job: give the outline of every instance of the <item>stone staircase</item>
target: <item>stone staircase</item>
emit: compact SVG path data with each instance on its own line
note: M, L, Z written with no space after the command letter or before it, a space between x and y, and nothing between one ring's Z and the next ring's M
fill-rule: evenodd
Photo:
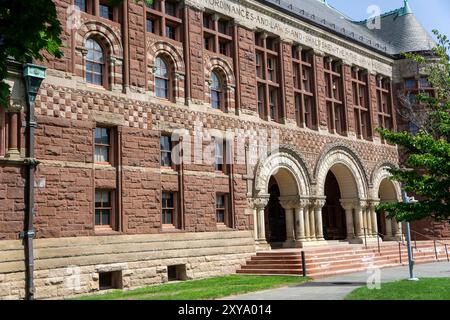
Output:
M317 278L335 275L369 270L372 268L382 268L406 265L408 264L408 257L406 245L400 245L396 242L388 242L381 244L381 251L379 254L377 245L368 245L368 247L361 245L342 245L323 247L300 249L283 249L264 252L259 252L248 260L246 264L239 269L236 273L243 274L270 275L303 275L302 264L301 251L304 251L307 277ZM417 248L413 247L413 253L416 264L440 261L447 261L446 247L438 243L437 248L437 260L433 241L422 241L417 243Z

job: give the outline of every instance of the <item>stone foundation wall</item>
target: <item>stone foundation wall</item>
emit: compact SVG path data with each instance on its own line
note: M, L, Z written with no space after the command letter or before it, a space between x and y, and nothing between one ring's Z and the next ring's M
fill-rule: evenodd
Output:
M153 284L168 282L167 266L176 265L186 265L186 279L194 279L231 274L255 252L254 237L250 231L227 232L193 233L182 233L151 235L126 235L35 240L35 273L36 299L47 299L62 298L99 292L99 272L121 271L123 289L132 289ZM0 241L0 299L23 299L25 295L24 260L23 247L20 241Z

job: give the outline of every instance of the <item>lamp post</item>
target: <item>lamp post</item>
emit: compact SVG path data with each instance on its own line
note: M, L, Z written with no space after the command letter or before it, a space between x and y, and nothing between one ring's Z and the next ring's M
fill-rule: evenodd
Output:
M414 262L412 253L411 234L410 223L408 220L406 223L406 236L408 252L409 272L410 275L409 278L410 281L418 281L419 279L415 277L414 278L414 274L413 270L415 262ZM402 188L402 194L403 202L406 203L417 203L417 200L413 200L415 199L413 198L408 197L407 193Z
M26 99L27 104L26 117L26 158L24 162L26 171L25 175L26 179L25 186L25 216L24 231L20 233L20 237L24 242L26 269L26 300L34 300L34 269L33 240L35 237L35 231L33 227L34 209L34 178L36 167L38 163L34 157L34 131L37 125L34 118L34 112L35 102L40 86L46 75L46 68L32 64L25 64L23 71L26 89Z

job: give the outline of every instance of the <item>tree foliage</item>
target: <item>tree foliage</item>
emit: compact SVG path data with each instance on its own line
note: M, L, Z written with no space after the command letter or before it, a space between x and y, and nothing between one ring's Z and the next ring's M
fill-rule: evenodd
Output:
M398 221L412 221L430 217L438 221L448 221L450 216L450 66L447 53L450 48L450 42L447 37L434 30L438 40L438 45L433 49L434 57L431 61L423 56L408 54L406 57L425 67L429 82L436 91L434 98L424 94L419 94L417 101L424 111L426 121L421 121L416 135L406 132L395 133L385 129L377 129L385 140L398 145L400 149L406 156L405 168L390 170L393 180L400 182L407 193L415 195L420 201L416 203L408 203L382 204L377 207L377 212L386 212L390 218L394 218Z
M61 23L58 19L55 4L52 0L0 0L0 107L7 106L11 88L5 82L8 75L7 65L9 59L22 63L34 61L43 61L45 58L45 52L56 58L61 58L63 54L61 50L62 42L60 38L62 30ZM110 0L110 5L118 5L125 0ZM151 5L154 0L135 0L135 2L139 2L143 1L147 4Z
M9 58L22 63L29 62L33 60L44 60L44 50L57 58L62 56L60 35L61 31L61 25L57 18L57 13L54 3L50 0L17 1L5 0L0 0L0 106L6 106L8 97L10 96L10 88L4 81L7 77L7 62Z

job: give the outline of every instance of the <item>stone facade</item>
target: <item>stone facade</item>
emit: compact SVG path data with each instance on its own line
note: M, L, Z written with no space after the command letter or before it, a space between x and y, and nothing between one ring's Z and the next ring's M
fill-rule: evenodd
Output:
M40 163L36 175L35 201L36 255L36 298L52 298L99 291L98 272L121 271L124 289L167 281L167 266L184 264L188 279L231 273L257 248L267 248L265 210L268 200L270 179L274 176L281 190L280 201L286 212L287 246L325 245L321 211L326 199L325 184L329 171L337 177L342 195L342 206L347 218L347 239L351 242L360 242L365 232L372 240L379 236L374 206L378 201L400 201L399 187L388 181L386 168L398 166L398 148L382 142L376 133L363 140L356 134L351 76L354 65L367 71L368 98L371 129L378 126L376 76L392 78L394 59L338 37L251 0L228 3L238 7L221 6L223 1L187 0L178 4L177 15L183 25L176 40L146 31L146 15L150 12L142 5L129 1L117 10L121 15L120 23L87 13L81 13L81 28L69 30L66 24L70 0L55 0L63 26L64 58L47 62L47 77L41 87L36 103L35 154ZM9 119L8 130L0 131L0 238L0 292L0 298L23 298L23 249L17 237L23 229L24 177L21 168L25 151L24 129L13 130ZM190 161L174 168L161 167L160 136L182 131L195 142L199 127L223 134L227 131L256 133L267 132L266 140L279 139L279 150L266 152L253 163L254 153L247 137L236 134L229 137L236 163L228 164L226 173L216 171L212 163L194 161L195 154L202 153L212 143L210 131L196 146L187 145L191 151ZM264 32L272 36L279 36L282 76L284 116L279 122L262 120L258 114L255 45L255 32ZM316 130L297 126L292 61L292 45L300 45L313 53L315 106L318 116ZM330 133L324 60L328 55L341 62L343 82L343 103L347 129L342 135ZM203 14L214 11L227 19L232 40L230 55L225 55L205 49ZM86 83L86 40L93 38L105 49L105 71L109 75L103 87ZM115 227L105 233L95 227L95 190L114 190ZM114 128L114 159L107 165L95 162L94 129L99 126ZM162 192L176 193L181 222L179 228L165 228L162 221ZM163 57L171 67L171 99L157 98L155 91L157 57ZM211 74L215 70L224 75L225 111L211 108ZM232 217L226 226L216 223L216 194L229 194L228 214ZM402 227L392 221L386 221L385 239L400 237ZM21 79L12 71L13 93L22 97ZM7 112L23 119L23 110L12 105ZM69 278L82 284L75 291L64 285ZM238 14L238 8L247 10L246 18ZM10 157L15 151L19 154L14 160ZM79 277L71 278L71 272L76 272ZM168 254L168 245L176 254Z

